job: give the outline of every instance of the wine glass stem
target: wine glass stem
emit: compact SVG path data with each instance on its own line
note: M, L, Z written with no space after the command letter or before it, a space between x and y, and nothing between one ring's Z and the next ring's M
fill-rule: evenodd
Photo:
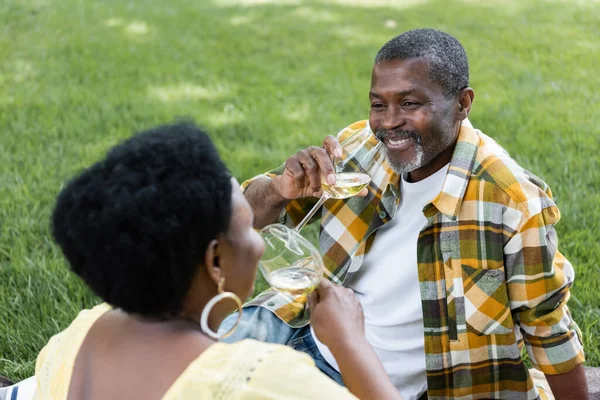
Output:
M324 194L323 194L316 204L313 207L307 214L303 219L294 229L295 233L299 233L303 227L307 224L312 217L320 208L329 197L328 195Z

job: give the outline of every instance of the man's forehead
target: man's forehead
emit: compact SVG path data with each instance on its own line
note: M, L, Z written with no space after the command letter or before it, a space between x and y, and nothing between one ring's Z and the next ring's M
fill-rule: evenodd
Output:
M393 77L429 77L429 64L427 60L423 58L410 58L408 59L397 59L386 61L384 61L374 64L372 74L372 79L379 79Z
M376 92L389 90L397 92L420 91L424 91L441 89L440 85L431 79L429 64L427 60L423 58L410 58L408 59L402 59L383 61L375 64L372 71L371 90Z

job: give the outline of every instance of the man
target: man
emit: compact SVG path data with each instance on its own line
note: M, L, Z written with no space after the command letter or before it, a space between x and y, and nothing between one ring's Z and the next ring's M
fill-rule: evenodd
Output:
M580 333L566 306L574 275L572 266L558 251L554 227L560 216L547 184L518 165L495 141L472 127L467 118L474 99L474 91L469 86L468 58L461 44L449 34L430 29L418 29L401 34L384 45L375 58L369 95L371 104L369 120L355 123L339 133L340 140L358 130L370 129L387 147L388 158L361 197L326 202L322 211L320 243L329 278L352 289L363 305L367 337L403 398L473 398L524 399L548 398L544 390L536 387L521 357L521 347L524 342L532 364L544 373L556 398L587 399L587 389L582 364L584 358ZM321 176L331 184L335 179L330 159L341 150L336 138L327 137L322 147L309 147L287 159L285 167L247 182L245 195L256 212L256 228L281 220L294 226L320 195ZM316 340L296 302L280 294L266 292L249 305L263 306L246 309L241 327L232 340L249 337L286 344L311 354L321 370L339 381L335 360L327 348Z

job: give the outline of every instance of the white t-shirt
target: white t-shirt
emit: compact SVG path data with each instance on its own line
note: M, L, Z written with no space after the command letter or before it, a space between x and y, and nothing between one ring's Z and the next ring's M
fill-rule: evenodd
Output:
M427 221L421 210L440 193L448 168L448 164L431 176L419 182L409 183L402 176L401 185L402 199L395 217L378 231L371 248L366 256L362 267L355 273L349 276L344 285L354 290L364 309L366 337L378 356L394 384L406 400L418 398L427 388L426 375L423 317L417 266L417 238ZM316 344L323 356L335 369L340 370L332 354L326 346L319 342L313 332Z

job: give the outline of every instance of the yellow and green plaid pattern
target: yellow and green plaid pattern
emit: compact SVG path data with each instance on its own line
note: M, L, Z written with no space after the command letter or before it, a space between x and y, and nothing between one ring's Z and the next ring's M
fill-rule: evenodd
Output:
M546 374L566 373L584 360L581 335L566 306L574 275L573 267L557 249L557 239L554 227L561 216L545 183L521 167L491 138L463 124L441 192L423 211L428 221L418 239L417 254L425 333L425 348L429 399L529 399L546 398L545 392L536 389L521 358L521 348L524 343L533 365ZM341 200L331 199L326 202L321 213L320 246L328 276L334 282L343 283L346 277L359 269L378 229L393 218L401 198L397 176L385 162L378 173L374 175L367 196ZM309 318L304 297L294 298L268 290L250 303L268 308L292 327L304 326ZM298 223L314 203L315 199L302 199L289 203L282 221L292 226ZM340 141L359 130L369 129L367 121L359 121L342 130L338 136ZM265 175L272 176L283 173L283 166ZM245 189L252 180L242 184Z

